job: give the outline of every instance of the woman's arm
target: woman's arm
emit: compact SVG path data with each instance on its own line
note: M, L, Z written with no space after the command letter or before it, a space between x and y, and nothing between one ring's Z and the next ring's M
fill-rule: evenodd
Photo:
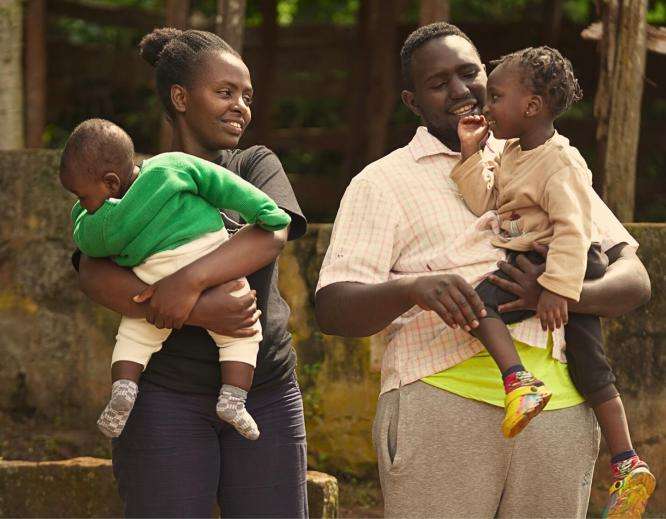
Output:
M603 278L584 281L579 303L569 302L569 311L612 318L624 315L645 304L649 301L651 294L650 280L645 268L633 249L624 243L620 243L607 251L610 264ZM542 287L535 281L545 269L545 264L537 265L530 262L526 257L521 255L517 260L517 268L505 262L500 262L499 266L513 281L506 280L490 275L490 281L506 291L515 294L519 299L499 307L500 312L506 312L518 309L535 309ZM548 250L544 247L534 246L544 257Z
M201 291L228 281L249 275L269 264L278 257L286 242L289 228L287 227L279 231L272 232L263 230L255 225L246 225L233 235L234 236L214 251L202 257L181 269L182 273L195 287Z
M230 239L215 250L143 290L133 300L139 303L149 301L145 319L159 328L179 329L187 320L202 292L208 288L252 274L275 260L286 242L288 234L288 227L276 232L265 231L253 225L244 227L233 235Z
M147 304L137 304L131 299L138 293L145 289L146 285L129 270L118 266L107 259L94 259L82 255L80 263L79 284L82 291L91 299L101 305L129 317L136 318L145 318L149 309ZM224 335L236 337L248 337L254 335L255 331L251 326L256 322L260 314L256 307L254 292L241 297L232 296L231 293L242 287L241 281L232 281L205 291L197 301L186 324L200 326Z

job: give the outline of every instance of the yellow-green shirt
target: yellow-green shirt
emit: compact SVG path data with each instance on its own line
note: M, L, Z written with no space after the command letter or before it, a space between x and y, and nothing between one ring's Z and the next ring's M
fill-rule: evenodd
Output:
M463 397L476 400L500 407L504 407L504 398L505 394L500 370L488 352L483 350L467 360L436 374L423 378L423 382ZM552 339L549 335L547 349L532 347L518 341L514 341L518 353L525 368L541 380L554 393L545 410L555 410L575 406L585 401L574 386L568 372L567 366L552 357Z

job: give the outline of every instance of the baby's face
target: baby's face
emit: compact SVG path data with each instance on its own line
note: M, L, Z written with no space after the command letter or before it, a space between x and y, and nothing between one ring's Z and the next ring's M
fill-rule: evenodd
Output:
M85 175L80 175L76 174L66 175L61 175L60 177L63 187L77 196L81 205L87 212L92 214L100 208L106 200L112 196L109 186L101 179L90 178Z

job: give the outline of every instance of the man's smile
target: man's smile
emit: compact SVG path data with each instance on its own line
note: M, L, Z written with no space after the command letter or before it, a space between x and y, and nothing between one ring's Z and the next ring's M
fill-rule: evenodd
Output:
M449 108L448 113L461 117L474 114L477 112L481 113L478 109L478 104L476 100L468 100L463 102L458 103Z

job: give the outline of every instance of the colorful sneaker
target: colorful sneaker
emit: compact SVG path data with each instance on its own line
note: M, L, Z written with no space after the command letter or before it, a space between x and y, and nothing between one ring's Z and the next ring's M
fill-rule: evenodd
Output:
M505 437L510 438L515 436L520 433L535 416L539 414L550 400L552 393L543 385L531 385L518 387L505 395L505 416L502 426L502 431Z
M609 501L602 517L607 518L640 518L644 512L647 503L654 490L656 483L656 479L650 471L648 467L644 463L635 468L626 476L622 479L615 481L609 489Z

